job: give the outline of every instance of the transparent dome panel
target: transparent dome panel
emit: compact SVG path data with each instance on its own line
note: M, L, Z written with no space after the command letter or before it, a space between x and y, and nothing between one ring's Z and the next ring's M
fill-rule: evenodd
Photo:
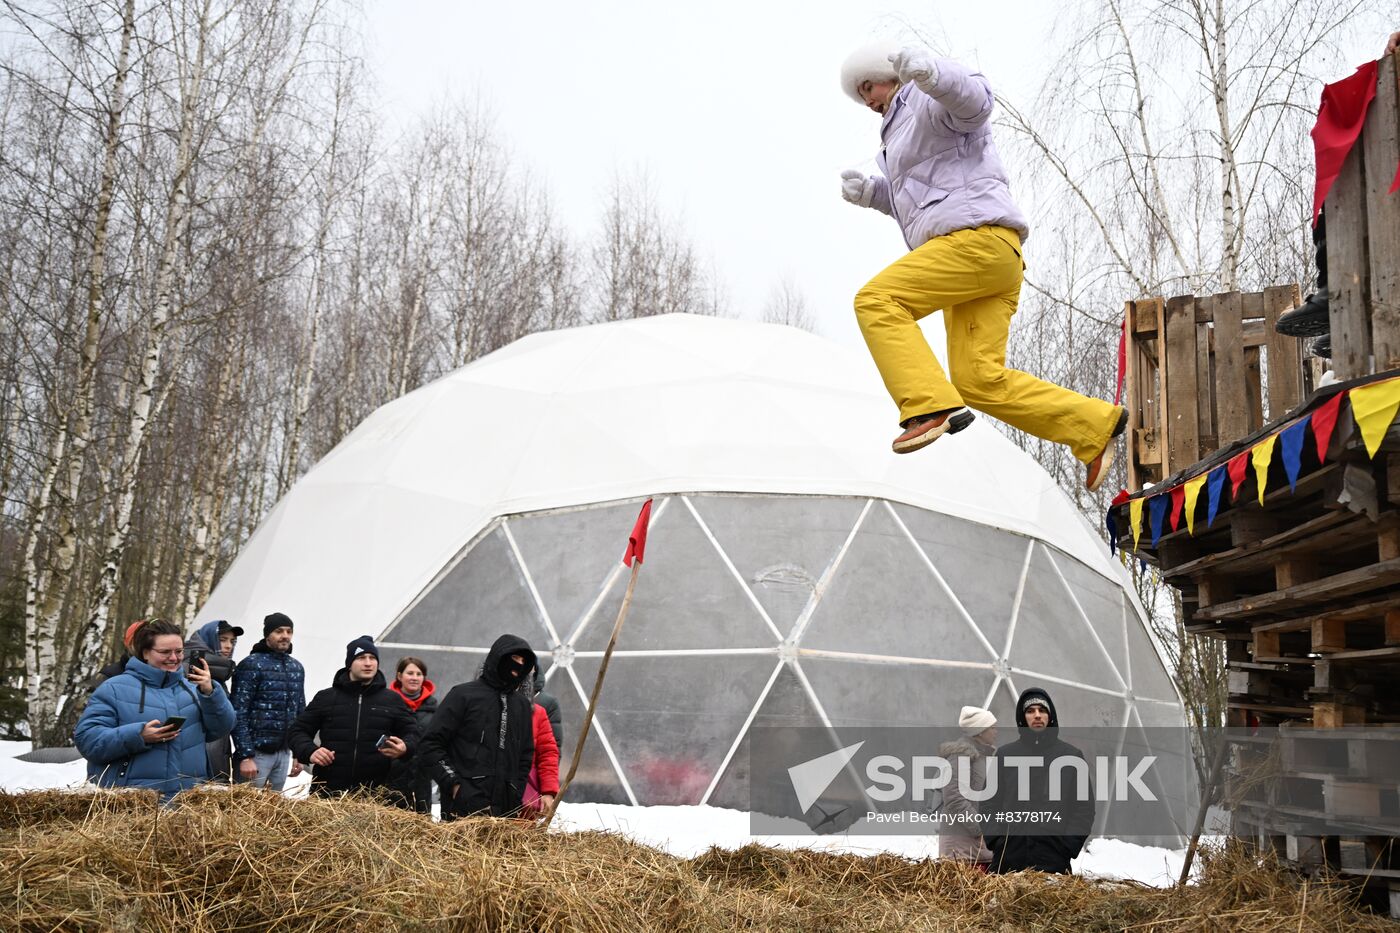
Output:
M1038 544L1032 557L1008 657L1013 669L1061 678L1119 691L1125 689L1114 667L1095 642L1089 623L1077 607L1044 547ZM1024 674L1017 677L1018 683L1025 678Z
M938 725L955 726L962 705L981 706L995 677L991 671L892 662L884 663L801 656L800 668L812 685L815 696L835 726Z

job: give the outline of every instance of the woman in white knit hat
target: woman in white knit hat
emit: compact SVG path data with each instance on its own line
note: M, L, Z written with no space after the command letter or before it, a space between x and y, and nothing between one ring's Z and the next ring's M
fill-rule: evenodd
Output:
M1086 485L1091 492L1102 482L1113 459L1113 438L1123 431L1127 410L1006 367L1005 354L1011 318L1017 308L1024 267L1021 251L1030 227L1011 195L1008 178L993 143L989 121L994 99L987 78L963 65L919 49L877 43L857 49L842 65L841 80L845 94L883 117L877 176L852 169L842 172L842 195L847 201L891 215L901 226L910 252L883 270L856 294L855 308L860 328L884 382L898 408L902 432L891 444L895 453L909 453L970 425L973 407L1037 437L1066 445L1087 468ZM950 382L917 325L920 318L942 309L947 338Z
M967 774L967 789L975 791L984 790L986 782L986 758L995 752L997 733L995 716L988 710L964 705L959 716L959 727L963 734L959 739L941 744L938 754L952 765L952 778L943 791L942 815L945 821L939 824L939 856L974 864L985 873L992 858L992 853L983 843L978 803L967 799L962 793L959 783L964 768Z

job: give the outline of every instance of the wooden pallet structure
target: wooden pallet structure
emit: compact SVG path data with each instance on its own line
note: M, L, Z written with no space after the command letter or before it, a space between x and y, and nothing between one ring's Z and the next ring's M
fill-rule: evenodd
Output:
M1109 525L1118 548L1155 566L1179 594L1182 623L1190 633L1223 641L1229 668L1228 726L1269 728L1270 739L1232 749L1236 779L1270 759L1278 771L1265 796L1242 791L1233 814L1237 832L1305 871L1328 870L1364 878L1368 892L1400 913L1400 616L1400 429L1393 407L1375 410L1374 400L1400 393L1400 194L1388 194L1400 157L1400 93L1395 56L1382 63L1378 90L1363 131L1326 203L1334 383L1320 386L1321 368L1308 359L1301 341L1274 332L1276 317L1301 297L1296 285L1256 292L1129 302L1126 319L1129 498L1110 509Z

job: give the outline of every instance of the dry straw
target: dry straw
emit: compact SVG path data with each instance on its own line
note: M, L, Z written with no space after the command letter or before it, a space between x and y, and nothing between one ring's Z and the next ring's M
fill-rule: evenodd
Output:
M162 809L149 792L0 794L0 928L22 930L242 931L293 930L629 931L798 930L1048 931L1395 930L1391 923L1357 906L1355 889L1340 883L1307 883L1232 848L1203 854L1199 884L1164 891L1137 884L1034 875L987 876L951 863L769 849L754 845L684 860L606 833L542 833L532 824L506 820L468 820L446 825L361 799L300 801L242 788L191 792Z

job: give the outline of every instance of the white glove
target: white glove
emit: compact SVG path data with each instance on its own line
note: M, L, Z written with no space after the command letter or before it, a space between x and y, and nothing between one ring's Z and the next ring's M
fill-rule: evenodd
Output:
M931 93L938 80L938 70L933 58L926 50L911 47L902 49L898 52L890 55L888 59L892 64L901 83L913 83L926 93Z
M842 197L847 201L862 207L870 207L873 199L875 186L865 174L855 169L848 169L841 172L842 181L841 186Z

